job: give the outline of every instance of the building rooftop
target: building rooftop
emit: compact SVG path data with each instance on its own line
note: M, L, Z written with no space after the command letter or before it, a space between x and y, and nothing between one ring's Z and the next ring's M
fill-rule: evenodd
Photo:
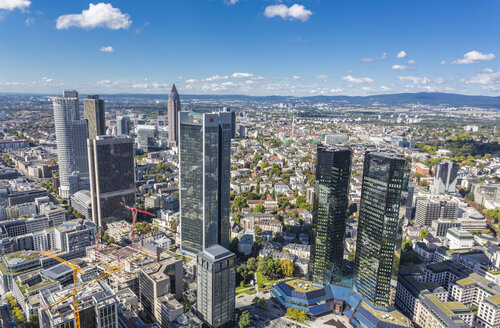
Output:
M207 248L203 251L204 256L209 258L213 260L218 260L231 257L235 255L234 254L220 245L214 245Z

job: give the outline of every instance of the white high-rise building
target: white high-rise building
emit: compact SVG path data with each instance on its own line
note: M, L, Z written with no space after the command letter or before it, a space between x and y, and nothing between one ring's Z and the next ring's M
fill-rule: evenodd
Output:
M80 119L78 92L74 91L64 91L63 97L57 97L53 98L53 103L55 127L59 166L60 194L63 198L69 198L71 194L79 190L78 179L73 179L70 182L70 175L76 175L73 173L78 172L77 176L88 176L88 164L86 146L86 140L88 136L87 124L85 120Z

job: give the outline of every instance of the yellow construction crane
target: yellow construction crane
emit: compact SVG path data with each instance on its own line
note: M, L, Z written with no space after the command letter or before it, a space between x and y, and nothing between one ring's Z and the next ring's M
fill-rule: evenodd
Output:
M140 255L127 262L122 265L117 266L113 267L105 272L94 279L87 282L79 286L77 286L57 300L41 310L43 312L49 310L53 307L63 302L71 297L73 301L73 306L75 321L75 328L80 328L80 320L78 302L77 297L77 293L83 290L89 286L123 269L127 265L136 261L145 256L145 254L140 254ZM75 286L77 283L77 272L84 273L83 269L76 265L58 257L46 251L42 250L43 254L52 258L71 267L73 271L73 277Z

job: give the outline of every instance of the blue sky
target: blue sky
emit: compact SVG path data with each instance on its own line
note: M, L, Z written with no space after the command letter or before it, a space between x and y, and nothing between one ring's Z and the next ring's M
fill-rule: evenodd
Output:
M60 93L62 89L75 88L84 93L167 93L174 81L180 93L203 94L294 95L361 95L400 92L437 91L470 94L500 95L500 87L500 1L496 0L304 0L300 1L258 0L124 0L97 2L74 0L0 0L0 92Z

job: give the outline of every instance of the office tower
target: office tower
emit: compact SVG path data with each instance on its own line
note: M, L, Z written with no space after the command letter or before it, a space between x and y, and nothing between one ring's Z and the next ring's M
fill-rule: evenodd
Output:
M164 111L158 111L157 125L161 127L166 126L167 124L167 119L166 112Z
M105 107L103 99L99 99L99 95L88 95L88 99L84 99L84 117L87 122L88 128L88 137L92 139L99 135L106 135L105 116Z
M313 244L311 248L311 254L310 271L312 275L312 282L323 285L333 282L339 283L342 278L342 267L344 251L344 243L347 215L351 153L350 149L331 146L318 145L317 150L316 178L313 207Z
M80 189L79 182L79 176L85 177L88 173L88 161L85 149L86 140L88 134L86 120L80 120L78 91L64 91L63 97L57 97L53 98L53 103L56 139L59 166L60 194L63 198L68 198ZM70 175L78 177L70 181ZM78 172L75 176L74 172Z
M453 220L457 219L458 215L458 203L450 199L445 196L440 196L427 199L421 199L417 200L416 205L415 224L418 226L430 226L432 222L440 218L447 220Z
M394 303L400 255L402 232L402 225L405 213L409 173L406 159L389 154L377 152L365 152L358 230L354 270L354 286L356 291L373 306L389 309Z
M168 147L177 147L179 139L179 113L181 110L181 104L180 100L179 95L175 86L174 83L168 100Z
M139 275L139 298L144 311L145 316L149 319L153 319L160 324L161 327L170 327L167 321L173 321L175 318L183 313L183 307L179 302L183 294L183 274L182 261L173 257L149 264L140 268Z
M131 124L130 119L128 116L121 116L117 117L117 135L129 135L130 131Z
M228 107L223 107L221 111L222 112L230 112L231 114L231 125L232 123L231 130L231 139L235 139L236 137L236 115L234 111L233 111Z
M229 238L230 186L231 114L226 112L212 113L197 115L186 112L180 112L179 143L180 189L181 245L181 249L195 254L212 245L218 244L229 249Z
M436 164L436 167L434 181L432 189L432 194L437 195L447 193L455 193L456 191L457 177L459 166L458 164L447 160Z
M235 295L235 255L220 245L214 245L197 254L197 310L201 319L210 327L234 327Z
M133 139L126 137L97 136L96 139L88 139L88 152L90 167L90 186L92 206L92 218L97 225L101 227L115 219L120 220L131 220L131 215L130 210L126 209L124 205L134 206L135 202L135 173L134 150Z
M149 125L137 125L137 148L145 152L155 151L158 147L157 145L158 131L157 126Z

